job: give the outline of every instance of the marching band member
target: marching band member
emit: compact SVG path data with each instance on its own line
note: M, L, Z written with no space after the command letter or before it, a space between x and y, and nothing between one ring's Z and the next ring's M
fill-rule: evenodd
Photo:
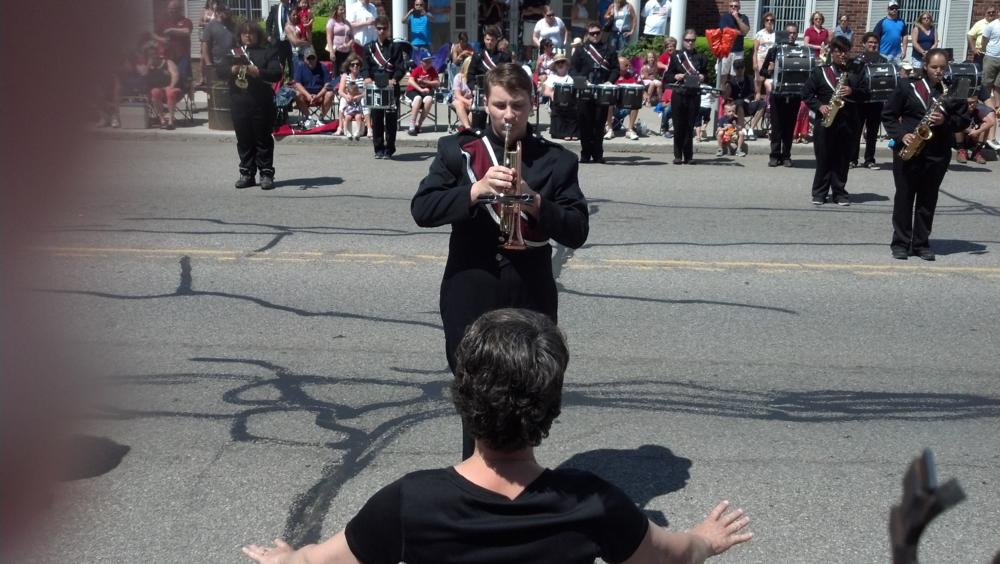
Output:
M926 51L924 61L924 78L917 78L901 83L886 102L882 115L882 123L893 142L893 176L896 190L893 204L891 252L895 259L905 260L912 255L928 261L935 260L935 255L930 248L929 240L939 189L949 165L954 134L964 130L970 124L969 111L964 97L944 98L940 109L933 110L934 99L943 95L942 79L948 66L946 51L937 48ZM914 134L922 120L927 125L932 136L924 142L922 150L908 161L899 156L903 148L922 141Z
M860 73L850 72L848 66L848 57L851 47L849 41L843 37L836 37L830 43L831 64L814 68L803 87L803 100L814 115L814 151L816 158L816 166L812 189L812 204L823 205L832 193L832 201L841 206L849 206L850 202L846 188L850 157L850 147L854 140L857 123L857 104L868 99L869 91ZM824 126L824 120L831 111L836 112L834 121L828 126ZM837 96L843 105L838 112L834 104Z
M590 21L587 27L587 35L583 44L574 51L572 55L570 73L575 79L582 78L592 85L603 84L614 84L618 77L617 55L614 48L601 42L601 27L596 21ZM604 164L603 149L604 128L608 112L608 105L603 105L592 99L579 99L578 104L581 150L580 163L592 162Z
M858 166L862 128L864 128L865 147L864 160L862 166L875 170L879 168L875 161L875 157L878 135L881 125L881 115L884 103L880 101L869 101L859 105L859 119L855 137L856 141L852 147L851 168ZM862 41L864 51L860 57L868 65L886 64L887 60L879 52L879 40L876 34L869 32L864 34Z
M760 68L759 75L765 79L764 83L770 97L770 112L771 126L769 135L770 141L770 155L768 166L773 167L781 165L788 167L792 167L791 150L796 120L801 100L800 96L787 93L773 93L773 77L777 55L783 44L776 44L769 49ZM797 38L798 27L794 22L786 25L785 30L788 39L783 45L794 45Z
M399 94L398 84L405 72L405 63L402 51L391 39L388 19L382 15L374 19L377 38L365 46L367 66L364 70L366 85L373 84L379 87L390 87L392 91L393 108L387 110L371 108L370 115L375 159L391 158L396 150L395 142L396 138Z
M486 105L491 124L486 131L467 130L439 140L436 157L411 202L411 213L420 227L437 227L451 223L449 253L440 290L440 305L448 363L454 369L454 352L466 328L484 312L503 307L527 308L557 318L557 291L552 269L550 239L570 248L579 248L586 240L589 228L587 204L578 184L578 163L573 153L552 142L535 135L528 123L532 108L533 80L519 65L507 63L499 65L486 75ZM480 197L511 190L514 181L520 182L521 193L533 194L533 203L524 207L523 222L527 250L509 251L498 247L504 240L495 209L477 203ZM514 178L512 170L500 165L505 145L504 123L511 123L510 141L522 143L521 178ZM471 455L473 442L464 432L463 459Z
M276 113L272 83L282 80L282 71L276 50L262 46L263 33L259 27L250 23L244 23L239 26L238 41L239 49L245 55L239 58L233 56L230 66L218 65L219 79L228 80L231 100L231 111L240 162L239 167L239 178L234 185L238 190L256 185L255 173L260 172L260 186L262 190L274 189L274 171L273 163L274 141L272 134Z
M474 89L480 76L485 75L500 64L513 62L508 51L499 49L499 42L502 37L499 28L492 26L486 28L483 33L483 47L481 51L473 55L466 78L468 86ZM472 127L483 131L486 127L487 112L475 109L472 113Z
M693 133L698 119L701 95L701 83L705 81L706 61L694 48L696 33L693 29L687 29L684 34L682 50L671 57L664 81L679 83L674 89L671 101L674 124L674 164L693 164Z

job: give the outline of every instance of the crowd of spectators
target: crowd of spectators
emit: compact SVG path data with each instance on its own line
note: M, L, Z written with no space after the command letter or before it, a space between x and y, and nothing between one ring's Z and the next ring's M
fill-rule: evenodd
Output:
M322 65L312 45L313 9L311 0L283 0L275 9L276 24L269 40L287 50L287 82L303 115L313 106L320 108L315 124L336 118L345 123L367 123L362 86L341 82L358 80L352 66L365 64L357 54L376 37L375 20L385 13L381 0L361 0L333 6L326 25L326 49L331 63ZM181 0L172 0L152 33L146 35L116 75L112 98L145 94L160 126L172 130L177 100L214 80L211 69L235 47L229 11L221 0L206 1L202 22L201 82L194 84L190 50L193 23L184 16ZM753 32L738 0L731 0L718 25L736 30L730 53L718 62L721 101L705 92L696 139L707 140L705 127L714 110L722 118L715 133L736 141L735 154L745 154L744 139L753 140L766 112L770 84L761 73L767 51L776 44L775 15L765 12L760 30ZM460 127L469 127L469 116L475 104L474 89L461 70L480 46L461 31L442 61L431 57L435 51L430 32L433 15L427 10L427 0L413 0L410 9L399 18L408 28L410 45L416 53L404 97L411 108L408 134L417 135L440 89L446 91ZM620 80L644 86L643 102L656 109L662 118L657 133L671 137L671 91L661 77L678 45L676 39L667 36L672 0L647 0L638 14L626 0L602 0L597 11L608 42L620 50L629 44L637 30L649 38L663 37L664 50L621 60ZM534 18L524 41L529 50L512 49L504 40L499 46L514 55L533 53L525 62L533 69L540 96L550 99L557 84L569 81L565 74L554 73L553 64L575 48L591 14L587 0L574 2L568 24L543 0L524 0L521 5L521 23ZM994 6L968 32L968 58L981 68L984 88L976 104L979 129L962 135L961 144L974 142L1000 148L995 131L995 108L1000 107L1000 24ZM939 45L940 37L931 13L923 11L912 25L900 19L898 2L889 0L886 13L864 37L875 37L881 58L898 66L902 75L920 72L923 54ZM823 58L835 36L853 41L856 33L845 14L839 17L834 29L826 29L824 13L812 13L801 43ZM480 24L506 23L508 2L485 0L480 5ZM800 107L794 141L809 142L808 110ZM626 138L637 139L635 111L621 114ZM119 120L111 104L105 104L100 124L116 126ZM749 67L744 65L744 38L753 38ZM974 156L979 160L980 150L968 146L959 158ZM606 136L614 136L611 111ZM570 128L563 139L576 139L576 132ZM340 127L338 134L359 135ZM340 100L336 113L330 116L336 99Z

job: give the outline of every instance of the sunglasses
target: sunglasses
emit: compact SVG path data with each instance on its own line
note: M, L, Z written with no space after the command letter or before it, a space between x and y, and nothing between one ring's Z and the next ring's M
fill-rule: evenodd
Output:
M683 41L686 42L693 42L697 39L693 38L684 38Z
M589 33L588 31L588 35L593 36L598 36L602 33L599 31L590 31Z
M360 63L354 62L349 64L349 67L360 67L361 65Z
M376 28L374 28L378 31L383 31L387 29L386 27L382 26L376 26Z
M773 22L775 21L774 18L765 18L764 22Z

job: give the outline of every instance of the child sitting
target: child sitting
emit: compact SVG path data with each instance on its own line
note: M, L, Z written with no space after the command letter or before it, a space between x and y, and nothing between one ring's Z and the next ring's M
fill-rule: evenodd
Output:
M743 158L747 154L744 149L745 133L743 128L739 127L738 120L736 113L735 104L730 101L724 105L724 115L718 120L716 135L719 147L715 156L722 156L728 153L732 153Z

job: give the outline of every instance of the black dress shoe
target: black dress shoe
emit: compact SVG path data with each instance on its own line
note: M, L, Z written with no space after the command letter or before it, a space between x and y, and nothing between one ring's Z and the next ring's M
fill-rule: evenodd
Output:
M245 175L241 174L235 184L235 189L242 189L250 187L256 185L255 177L251 175Z
M275 188L274 184L273 177L261 175L260 186L262 190L272 190Z
M923 260L928 261L935 261L936 257L935 253L929 249L915 249L913 254Z
M379 151L375 152L374 157L376 159L384 159L385 157L385 152L383 151Z
M908 260L908 253L905 249L897 248L891 248L892 258L900 260Z
M591 160L591 156L589 155L581 155L579 161L581 164L585 164L590 162Z
M673 158L673 164L678 165L684 164L684 162L683 160L679 158L675 158L674 160Z
M605 164L605 160L603 156L594 156L593 158L592 156L592 161L597 164Z
M789 168L793 167L793 164L791 159L785 159L782 164L784 165L782 166Z
M768 162L768 167L776 167L780 165L781 163L782 162L775 158L770 158Z
M689 159L684 161L684 164L690 165L694 165L698 162L693 159Z

